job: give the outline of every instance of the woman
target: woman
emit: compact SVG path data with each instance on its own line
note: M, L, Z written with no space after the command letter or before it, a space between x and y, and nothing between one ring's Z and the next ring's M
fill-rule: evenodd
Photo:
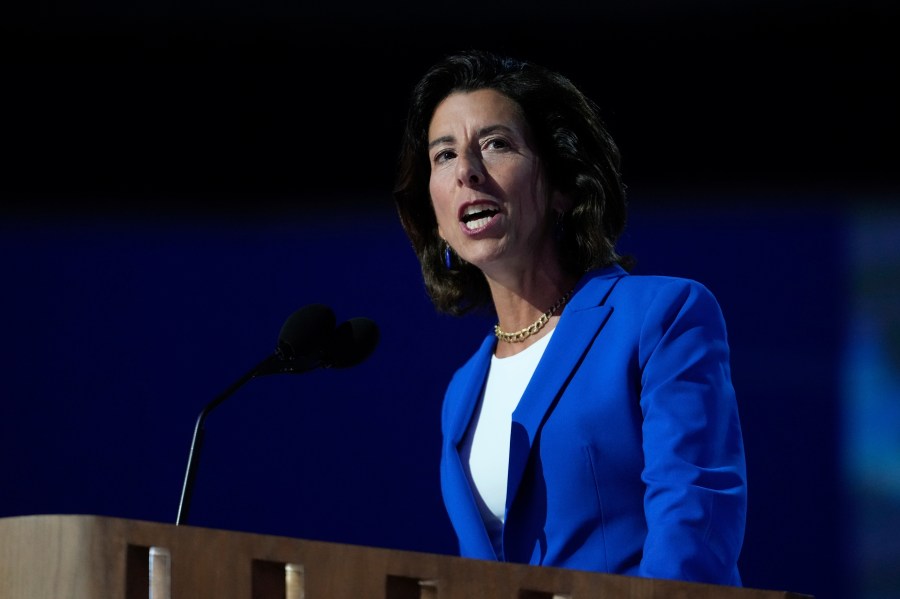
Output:
M443 405L442 492L463 556L634 575L740 585L736 562L743 539L746 501L744 457L723 318L714 297L698 283L678 278L628 276L614 247L625 223L625 198L618 171L619 155L593 104L564 77L534 65L475 51L450 57L430 69L414 90L401 153L396 198L402 222L419 258L428 291L438 309L455 315L483 307L495 311L498 325L450 382Z

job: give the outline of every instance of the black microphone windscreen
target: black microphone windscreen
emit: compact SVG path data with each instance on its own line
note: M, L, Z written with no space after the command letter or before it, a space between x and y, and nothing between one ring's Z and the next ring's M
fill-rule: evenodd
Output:
M330 342L326 347L324 361L330 366L336 368L343 368L357 365L367 358L374 350L379 340L379 331L377 326L371 319L359 317L350 319L337 327Z
M290 360L298 358L316 358L330 340L335 329L335 317L332 310L327 306L319 304L312 304L299 309L290 316L283 325L279 335L278 350L284 358Z

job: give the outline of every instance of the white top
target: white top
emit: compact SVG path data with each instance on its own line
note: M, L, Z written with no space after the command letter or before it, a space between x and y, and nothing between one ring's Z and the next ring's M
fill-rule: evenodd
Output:
M507 358L492 357L487 380L473 419L468 428L460 449L461 459L498 557L501 557L500 545L505 514L512 416L553 334L552 329L548 334L523 351Z

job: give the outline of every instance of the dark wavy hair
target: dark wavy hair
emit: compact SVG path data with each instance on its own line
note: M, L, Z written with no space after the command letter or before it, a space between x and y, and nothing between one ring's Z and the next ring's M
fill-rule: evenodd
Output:
M436 107L451 93L491 89L504 94L517 104L529 128L550 187L566 195L572 203L572 209L563 216L559 249L564 271L578 276L591 269L624 262L614 248L627 219L625 194L619 171L620 161L619 151L600 118L597 106L563 76L540 66L479 51L471 51L447 57L431 68L414 88L403 137L394 196L402 224L419 259L427 291L438 310L457 315L475 308L492 306L486 278L475 266L463 262L451 270L445 266L443 257L444 241L438 236L436 219L429 193L430 165L427 151L429 125Z

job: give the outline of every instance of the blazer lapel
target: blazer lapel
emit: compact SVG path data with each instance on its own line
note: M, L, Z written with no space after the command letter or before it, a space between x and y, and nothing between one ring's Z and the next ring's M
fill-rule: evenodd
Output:
M444 411L448 418L444 423L444 438L454 446L458 445L466 431L473 415L485 383L495 343L494 335L489 335L484 341L479 349L455 376L451 384L452 393L448 393L445 400L453 403L444 407Z
M443 427L444 444L441 471L444 502L459 538L461 554L481 559L498 559L496 555L482 518L472 489L466 476L458 448L472 418L486 380L495 341L492 335L487 337L478 351L455 375L445 397Z
M547 413L563 390L586 352L612 312L612 308L602 305L616 283L625 273L620 267L612 267L603 271L590 273L582 280L560 318L552 337L513 415L506 507L508 511L522 479L533 446Z

